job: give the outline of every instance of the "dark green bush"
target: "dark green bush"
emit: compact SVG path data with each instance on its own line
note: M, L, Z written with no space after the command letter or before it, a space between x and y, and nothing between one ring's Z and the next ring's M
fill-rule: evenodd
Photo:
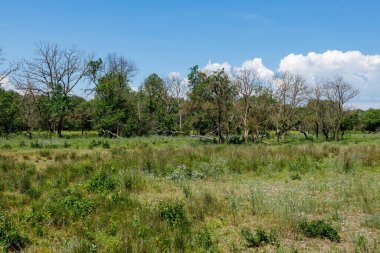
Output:
M3 149L12 149L12 146L9 144L7 143L3 145L2 148Z
M183 207L183 203L179 202L167 202L165 203L161 203L159 208L160 212L160 217L171 227L178 227L182 225L185 221L185 212Z
M102 147L105 149L109 149L110 147L110 145L108 141L104 141L103 143L102 141Z
M196 236L196 238L199 244L203 249L208 250L213 246L211 234L210 230L206 227L200 231Z
M28 242L27 238L22 236L17 230L14 225L4 213L0 211L0 245L3 249L3 252L16 251L22 251L22 249L26 246Z
M340 237L338 234L337 230L335 229L329 224L323 220L317 220L309 221L303 220L299 222L298 226L301 232L307 236L308 237L321 238L325 238L335 242L339 242L340 241Z
M99 172L93 177L87 185L87 189L90 191L95 192L113 191L116 187L116 179L111 175L105 172Z
M241 233L242 237L246 240L247 247L259 247L268 244L276 244L277 242L277 238L274 232L267 233L266 231L260 228L256 229L255 233L252 232L249 228L246 227L242 228Z
M294 173L296 174L292 174L290 177L291 180L302 180L302 178L300 174L298 173Z
M77 220L85 217L91 214L95 211L95 205L93 202L82 197L78 194L73 192L68 191L62 196L54 196L52 202L48 204L47 209L54 224L59 225L64 225L71 220Z
M30 147L33 148L42 148L42 146L37 140L35 141L30 143Z

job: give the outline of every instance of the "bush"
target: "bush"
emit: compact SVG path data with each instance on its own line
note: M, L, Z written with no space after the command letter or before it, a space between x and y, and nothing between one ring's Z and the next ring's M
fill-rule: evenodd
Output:
M35 141L30 143L30 147L33 148L42 148L42 146L37 140Z
M307 237L311 237L318 238L316 237L329 239L331 241L338 242L340 241L340 237L338 234L337 230L323 220L319 220L309 221L303 220L299 222L298 226L301 232L307 236Z
M247 247L259 247L268 244L276 244L277 242L277 238L274 232L267 233L266 231L260 228L256 229L256 230L254 234L249 228L245 227L241 229L241 234L242 236L245 240L247 244Z
M0 245L3 249L3 252L14 251L22 251L22 249L26 246L28 242L27 238L20 235L11 221L6 217L4 213L0 211Z
M292 174L290 177L291 180L302 180L302 178L300 174L298 173L294 173L296 174Z
M139 190L145 187L146 183L144 178L143 177L140 172L136 171L134 171L126 170L126 171L123 177L123 181L125 189L129 191L138 190Z
M70 219L75 220L86 217L91 214L95 211L95 204L91 201L84 198L78 194L70 191L63 194L65 195L57 197L55 195L52 202L48 204L47 210L54 224L59 225L63 225L67 223Z
M2 148L3 149L12 149L12 146L9 144L7 143L3 145Z
M196 236L196 238L199 244L203 249L208 250L212 247L212 241L211 234L210 230L206 227L200 231Z
M87 189L90 191L95 192L113 191L116 187L116 179L112 176L109 174L105 172L99 172L93 177L87 185Z
M104 141L102 144L102 147L105 149L109 149L110 147L110 145L108 141Z
M173 202L169 202L167 203L161 203L159 208L160 212L160 217L171 227L178 227L182 225L185 221L185 214L183 206L183 203L179 202L171 203Z

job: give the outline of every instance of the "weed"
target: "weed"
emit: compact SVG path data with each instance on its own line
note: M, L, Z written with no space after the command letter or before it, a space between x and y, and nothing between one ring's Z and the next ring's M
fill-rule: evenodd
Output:
M364 222L364 225L367 227L375 229L380 229L380 215L375 214L373 215L372 215L366 218Z
M245 227L244 226L241 230L241 234L243 238L244 238L246 242L246 246L251 248L252 247L259 247L268 244L276 244L277 242L277 237L273 231L269 233L264 230L260 228L257 228L254 234L249 228Z
M354 243L355 247L355 253L369 253L368 242L364 235L358 235L355 239Z
M338 242L340 241L340 237L338 234L337 230L335 229L329 224L323 220L317 220L309 221L303 220L299 222L298 226L301 232L307 236L308 237L316 237L329 239L331 241Z
M164 202L160 203L159 207L160 217L171 227L178 227L182 225L185 221L185 213L183 205L183 203L177 201L175 202Z
M13 222L10 221L9 217L6 216L4 212L0 211L0 246L2 246L4 252L22 251L23 249L28 243L29 242L27 238L21 235L14 225Z
M87 189L92 192L98 192L111 191L115 189L117 184L116 181L116 179L108 173L104 172L99 172L89 181L87 185Z
M298 173L294 173L296 174L292 174L290 177L291 180L302 180L302 178L300 174Z

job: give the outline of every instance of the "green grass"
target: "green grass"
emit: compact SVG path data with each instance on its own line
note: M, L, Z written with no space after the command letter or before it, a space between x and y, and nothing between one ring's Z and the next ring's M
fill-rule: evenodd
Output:
M22 248L24 252L204 252L309 252L380 252L380 135L346 134L346 140L339 142L305 141L296 132L286 138L286 143L279 144L270 139L260 144L238 145L220 145L202 142L198 138L182 137L148 137L125 139L103 139L90 134L84 137L77 133L66 133L66 139L60 139L39 132L32 140L22 136L14 136L0 139L0 192L0 249L6 252Z

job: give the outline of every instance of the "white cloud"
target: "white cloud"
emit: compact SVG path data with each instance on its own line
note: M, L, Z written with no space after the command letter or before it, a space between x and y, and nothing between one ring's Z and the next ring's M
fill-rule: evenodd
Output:
M240 69L255 69L258 73L260 77L261 78L265 80L271 80L274 74L272 70L268 69L263 63L261 58L253 58L255 59L245 61L241 66L232 68L232 67L228 62L220 63L213 63L209 62L202 70L206 72L207 73L212 73L216 71L224 69L227 74L231 74L232 71L237 71Z
M231 69L231 65L226 62L222 63L223 64L217 63L211 63L211 61L209 61L209 62L203 69L203 71L207 73L207 74L224 69L225 72L229 73Z
M5 89L6 90L16 90L14 86L10 83L8 78L6 76L4 79L3 77L0 83L0 87Z
M260 78L261 78L268 81L272 80L274 74L273 71L264 66L264 65L261 58L253 58L255 59L245 61L241 66L242 67L237 67L236 66L235 71L237 71L240 69L247 70L251 69L255 69L257 72Z
M322 53L311 52L305 55L299 54L290 54L282 59L279 64L277 71L287 71L302 75L311 86L316 82L331 78L337 75L341 75L355 88L359 89L360 93L352 102L353 106L364 109L371 108L380 108L380 55L365 55L358 51L349 51L345 52L333 50ZM220 63L213 63L209 62L202 70L209 74L215 71L223 69L229 74L240 69L249 69L253 68L257 70L261 78L267 81L271 81L274 74L273 70L266 67L260 57L243 62L241 66L232 67L228 62ZM180 73L173 72L169 75L176 75L180 76Z
M327 79L339 74L343 76L352 86L360 90L360 94L352 101L354 106L365 109L370 107L379 108L380 106L380 55L365 55L358 51L350 51L346 52L338 51L327 51L322 54L311 52L306 55L298 54L299 55L291 54L283 58L280 62L278 71L287 71L304 76L309 83L312 84L319 80Z

